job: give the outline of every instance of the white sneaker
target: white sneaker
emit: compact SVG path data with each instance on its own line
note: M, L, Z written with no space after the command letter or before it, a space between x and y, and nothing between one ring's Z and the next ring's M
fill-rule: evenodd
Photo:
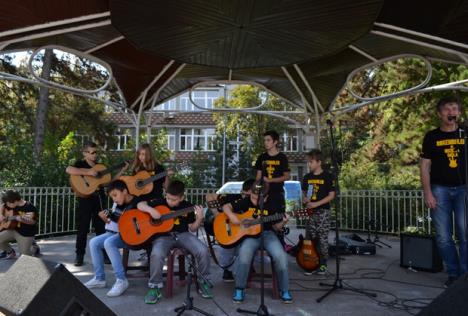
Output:
M85 286L90 289L93 288L102 288L106 287L106 281L104 280L99 280L95 277L88 281L89 282L84 283Z
M116 281L110 290L107 294L107 296L112 297L120 296L129 286L129 282L125 279L116 279Z

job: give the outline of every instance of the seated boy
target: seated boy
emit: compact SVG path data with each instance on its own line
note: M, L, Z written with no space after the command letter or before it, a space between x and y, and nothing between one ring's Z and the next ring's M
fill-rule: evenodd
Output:
M32 246L34 239L34 237L38 230L36 218L37 218L37 208L29 202L24 200L21 196L19 192L12 190L7 190L2 196L2 203L0 206L0 223L11 220L16 221L13 228L4 230L0 232L0 250L5 251L5 259L12 259L16 257L16 253L9 243L12 241L16 241L20 252L25 255L32 255ZM7 211L13 211L13 218L7 218Z
M288 218L275 222L266 222L263 226L263 232L264 248L272 258L274 262L276 273L277 273L280 292L280 297L284 303L292 303L292 297L289 291L288 262L286 253L275 232L281 230ZM233 297L234 303L240 303L244 301L245 293L245 289L247 285L248 277L254 255L259 248L261 239L257 236L253 237L248 236L240 242L239 251L239 255L237 259L237 267L235 275L235 291ZM223 211L229 218L231 223L238 226L242 223L234 213L242 213L253 210L254 215L260 216L258 182L254 182L250 196L232 205L228 204L223 207ZM269 200L267 194L265 194L263 212L264 216L274 215L281 212L278 204Z
M129 285L122 262L120 249L127 247L119 235L118 222L121 214L127 210L136 208L137 204L140 200L129 193L126 184L121 180L115 180L110 183L108 187L108 194L112 199L114 203L113 208L109 212L103 211L99 212L100 217L105 223L106 232L91 239L89 245L94 272L95 276L84 285L89 288L102 288L106 287L104 264L104 256L103 250L104 248L111 262L115 274L116 280L110 291L107 292L107 296L112 297L120 296L128 287Z
M191 211L185 215L175 218L174 223L174 227L170 233L162 234L153 241L150 259L150 276L148 284L150 289L144 299L145 303L150 304L155 304L161 299L162 295L161 290L163 286L163 268L165 263L165 259L172 248L182 248L188 251L195 257L199 272L207 279L209 278L210 262L210 257L208 249L194 234L203 222L203 210L201 206L194 206L195 214ZM166 192L166 198L153 200L149 202L143 201L138 204L138 209L149 213L154 212L158 213L156 217L151 214L153 218L160 218L161 215L153 207L160 205L164 205L173 211L184 209L192 206L192 204L184 200L184 194L185 186L181 181L175 180L168 185ZM205 298L211 298L212 294L209 285L203 280L199 278L200 294Z

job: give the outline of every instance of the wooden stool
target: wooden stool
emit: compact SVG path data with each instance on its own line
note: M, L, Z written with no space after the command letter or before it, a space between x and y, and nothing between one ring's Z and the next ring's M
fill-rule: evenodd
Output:
M263 254L264 256L268 256L270 258L271 268L271 274L264 274L265 288L272 288L272 295L273 299L278 299L279 295L278 282L273 260L264 249ZM252 280L255 278L261 278L261 273L253 272L253 265L254 261L253 259L248 279L248 283L247 286L253 288L261 288L261 280ZM262 256L262 251L258 250L255 256ZM267 281L271 280L271 282Z
M177 275L179 278L178 286L185 285L185 280L187 273L185 269L185 257L186 253L183 249L179 248L175 248L171 250L167 260L166 285L165 292L167 298L172 297L173 291L174 275ZM178 260L179 268L177 272L174 272L174 262L176 257Z
M128 270L134 270L149 271L149 259L151 251L151 249L146 249L146 250L148 257L148 264L144 265L138 265L130 266L129 263L129 258L130 250L132 249L124 248L123 251L122 258L122 262L124 269L127 274Z

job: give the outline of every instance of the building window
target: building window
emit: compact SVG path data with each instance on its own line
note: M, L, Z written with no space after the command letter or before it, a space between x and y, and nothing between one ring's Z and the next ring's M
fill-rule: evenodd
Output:
M118 129L116 133L113 136L113 142L112 140L110 145L109 143L109 150L114 151L124 151L131 150L129 142L132 137L131 132L127 129Z
M283 151L286 152L297 152L299 148L298 139L299 139L298 134L299 130L291 130L293 131L288 131L283 133L282 137L283 147Z
M205 129L181 129L179 139L179 151L192 151L196 150L207 151L214 151L214 144L216 136L215 133L215 129L211 128Z
M172 151L174 151L176 150L176 146L175 142L176 138L176 133L174 129L171 129L167 131L167 148Z
M166 110L170 111L172 110L176 110L176 99L172 99L167 101L166 102L161 104L156 107L155 106L155 110Z

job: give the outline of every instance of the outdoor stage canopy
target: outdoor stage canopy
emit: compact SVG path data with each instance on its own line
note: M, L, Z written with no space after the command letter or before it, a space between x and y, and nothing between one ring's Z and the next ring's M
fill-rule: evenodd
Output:
M404 54L418 55L429 61L441 61L449 63L468 64L468 1L458 0L433 1L413 0L168 0L0 0L0 46L3 53L16 51L33 50L49 45L66 47L94 56L111 66L113 77L124 98L124 106L136 112L141 112L206 82L223 81L255 83L292 104L303 112L317 117L333 108L335 98L345 85L349 74L355 69L369 63L393 56ZM446 87L465 89L463 85ZM12 79L7 76L0 75L0 79Z

